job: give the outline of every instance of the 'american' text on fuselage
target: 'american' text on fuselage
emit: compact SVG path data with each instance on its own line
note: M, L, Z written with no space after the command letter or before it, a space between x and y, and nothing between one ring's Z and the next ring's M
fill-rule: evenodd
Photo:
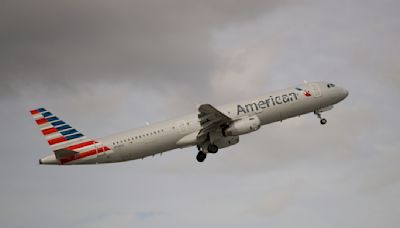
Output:
M296 93L288 93L290 94L285 94L278 96L274 97L270 96L268 99L259 101L244 105L237 105L237 115L239 115L242 113L246 113L253 112L273 106L291 102L298 100L298 97Z

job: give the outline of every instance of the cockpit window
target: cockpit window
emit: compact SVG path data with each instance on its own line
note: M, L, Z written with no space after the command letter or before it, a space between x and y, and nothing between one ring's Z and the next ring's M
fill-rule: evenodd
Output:
M327 84L328 89L329 88L331 88L335 87L335 85L331 83Z
M295 88L299 91L304 91L300 88Z

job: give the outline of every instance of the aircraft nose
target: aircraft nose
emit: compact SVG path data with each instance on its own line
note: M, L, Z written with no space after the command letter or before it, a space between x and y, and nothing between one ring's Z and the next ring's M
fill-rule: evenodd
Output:
M345 89L343 89L344 93L344 98L345 98L349 95L349 91Z
M345 99L349 94L348 90L344 89L345 88L340 88L341 91L340 91L342 99Z

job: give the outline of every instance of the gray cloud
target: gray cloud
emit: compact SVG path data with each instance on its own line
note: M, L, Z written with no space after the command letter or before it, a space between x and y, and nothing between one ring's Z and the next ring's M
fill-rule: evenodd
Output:
M399 192L398 139L400 124L397 117L399 93L398 69L400 32L399 2L394 0L372 1L254 1L38 1L3 1L0 10L0 104L2 157L0 161L0 225L6 227L133 227L244 227L397 227L399 223ZM200 164L195 161L195 149L176 150L153 158L111 165L83 167L39 167L36 159L51 152L27 112L32 107L45 106L90 137L97 137L143 125L146 120L152 122L194 112L197 103L221 104L298 83L304 80L328 80L350 89L350 97L325 115L330 123L322 128L313 114L266 126L254 134L243 136L237 146L225 149Z
M229 25L254 19L277 6L276 1L200 1L177 1L173 0L163 1L55 1L41 0L36 2L26 1L3 1L0 18L2 35L1 37L0 74L2 79L1 90L3 96L36 83L65 88L66 85L75 86L83 82L91 83L95 80L117 81L121 80L135 85L144 83L161 88L166 84L188 85L187 80L194 81L201 87L206 87L209 75L214 70L216 57L210 45L210 38L212 31ZM160 79L169 78L160 83Z

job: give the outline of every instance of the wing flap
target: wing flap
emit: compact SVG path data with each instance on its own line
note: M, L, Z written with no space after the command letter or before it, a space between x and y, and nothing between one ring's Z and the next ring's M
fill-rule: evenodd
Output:
M230 124L233 120L229 117L224 114L210 104L203 104L198 107L199 112L198 116L200 123L202 127L197 137L199 140L197 141L202 141L209 132L214 131L218 129L223 125L225 125Z

